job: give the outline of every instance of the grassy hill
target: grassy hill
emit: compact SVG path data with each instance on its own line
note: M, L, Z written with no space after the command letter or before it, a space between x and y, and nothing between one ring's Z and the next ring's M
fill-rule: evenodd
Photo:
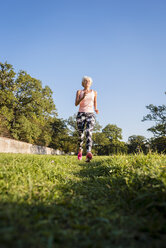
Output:
M91 248L124 247L138 248L136 247L164 248L166 243L166 155L150 154L146 156L142 154L136 155L123 155L106 157L94 157L91 163L85 163L85 156L82 161L78 161L76 157L68 156L28 155L16 154L0 154L0 247L39 248L67 247L78 248L86 247Z

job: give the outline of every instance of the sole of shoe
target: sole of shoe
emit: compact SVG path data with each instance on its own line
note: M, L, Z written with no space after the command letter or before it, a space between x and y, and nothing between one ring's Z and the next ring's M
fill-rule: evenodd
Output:
M92 154L90 153L88 153L86 157L86 162L90 162L92 158Z

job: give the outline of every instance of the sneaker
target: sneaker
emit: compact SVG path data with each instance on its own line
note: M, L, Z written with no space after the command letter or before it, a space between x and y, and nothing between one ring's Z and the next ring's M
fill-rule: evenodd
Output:
M78 160L82 160L82 153L80 151L78 154Z
M86 156L86 162L90 162L90 161L92 158L93 157L91 152L88 152Z

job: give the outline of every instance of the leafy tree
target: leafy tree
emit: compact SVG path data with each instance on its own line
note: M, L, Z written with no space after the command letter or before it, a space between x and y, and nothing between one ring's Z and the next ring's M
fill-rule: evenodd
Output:
M122 129L117 127L117 125L109 124L102 130L103 134L104 132L106 136L110 141L117 140L121 140L122 138Z
M161 136L163 137L152 138L150 141L150 146L151 150L156 152L156 151L160 153L166 153L166 136Z
M77 138L78 134L77 128L76 117L78 115L74 114L73 116L69 116L69 117L66 121L66 125L67 125L69 132L70 135L72 136L76 136Z
M51 141L51 127L52 117L56 117L55 106L52 97L52 93L51 89L47 86L43 89L42 86L41 81L31 77L30 75L23 71L20 71L16 80L17 87L16 96L18 104L14 108L14 118L12 123L11 132L14 138L32 143L48 146Z
M104 151L103 151L105 147L107 147L110 143L109 139L106 137L105 133L99 132L95 132L93 135L93 153L99 155L103 155L104 153Z
M11 65L6 62L3 64L4 63L0 63L0 118L1 134L2 136L4 131L8 133L11 127L11 123L14 117L14 108L17 104L17 100L15 94L16 89L17 91L17 85L15 81L15 76L16 74L13 69L12 65Z
M147 148L146 147L146 138L144 136L138 135L133 135L129 137L128 140L128 152L131 153L135 153L142 152L140 151L146 152Z
M150 110L150 114L144 116L142 121L154 121L155 123L156 124L147 130L150 131L154 134L155 137L161 137L166 135L166 105L156 106L152 104L149 105L145 107ZM165 93L166 95L166 92Z
M35 144L44 145L48 146L51 142L53 133L52 124L57 115L55 105L52 98L52 93L51 89L46 85L43 89L41 81L31 77L30 75L23 71L20 71L17 76L17 78L12 66L6 62L4 64L0 63L0 96L1 100L0 105L0 132L6 135L7 131L10 133L10 136L16 139L28 142Z
M5 118L3 115L0 115L0 136L11 138L10 132L5 123L6 123Z
M106 137L109 141L109 144L103 146L102 151L103 154L108 155L112 154L125 153L127 152L127 148L125 143L119 140L123 139L122 138L122 129L118 127L116 126L118 125L108 124L102 131L102 133L104 133Z
M102 155L109 155L116 154L127 153L127 144L126 146L125 142L117 140L112 140L109 144L109 145L104 146L102 149Z
M69 135L69 129L67 128L66 121L62 119L55 118L53 123L52 124L53 133L52 137L52 141L50 145L52 148L62 150L67 153L73 151L73 144L74 144L71 140L71 139Z

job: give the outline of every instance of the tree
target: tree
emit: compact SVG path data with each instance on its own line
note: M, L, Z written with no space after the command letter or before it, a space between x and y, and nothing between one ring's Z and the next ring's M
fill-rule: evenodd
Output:
M156 151L160 153L166 153L166 136L161 136L163 137L152 138L150 141L150 146L151 150L156 152Z
M133 135L129 137L128 140L128 152L131 153L135 153L142 152L140 151L146 152L146 138L144 136L138 135Z
M11 138L11 135L9 130L6 125L5 117L2 115L0 115L0 136Z
M118 125L108 124L102 131L102 133L104 133L106 138L109 140L109 144L103 146L102 150L103 154L108 155L112 154L125 153L127 152L127 148L124 142L120 141L122 138L122 129L118 127L116 126Z
M104 152L104 148L110 144L110 142L108 138L106 137L105 133L101 132L95 132L93 135L93 153L98 155L102 155L106 154Z
M102 130L103 134L104 132L106 136L110 141L117 140L121 140L122 138L122 129L117 127L117 125L109 124Z
M78 137L77 125L76 118L77 115L75 114L72 116L68 116L70 117L66 120L66 124L68 128L69 132L69 133L71 136L75 136Z
M3 64L4 63L0 63L0 121L1 131L1 135L3 135L7 133L9 134L10 133L11 123L14 117L14 108L17 104L17 100L15 94L16 89L17 91L17 85L15 81L15 76L16 74L13 69L12 65L11 65L6 62Z
M150 131L154 134L155 137L159 137L166 136L166 105L156 106L152 104L149 105L145 107L150 110L151 113L144 116L142 121L154 121L155 123L156 124L147 130ZM166 92L165 93L166 95Z
M17 90L15 94L17 99L18 104L14 108L14 119L12 120L11 131L13 137L20 140L36 144L49 146L51 140L51 128L52 118L56 116L56 112L55 105L52 98L52 93L51 89L47 86L43 88L41 81L31 77L30 75L23 71L20 71L16 80Z
M50 145L52 148L62 150L66 153L71 152L73 151L75 147L75 143L73 141L72 143L72 138L69 134L69 129L67 128L66 121L62 119L55 118L54 122L52 124L53 133L52 137L52 141Z
M52 124L57 116L56 109L55 105L53 101L51 89L46 85L43 89L41 81L31 77L30 75L23 71L20 71L17 76L17 78L12 66L6 62L4 64L0 63L0 122L0 130L1 134L6 132L7 129L10 134L10 136L16 139L40 145L44 145L48 146L51 142L53 133Z

